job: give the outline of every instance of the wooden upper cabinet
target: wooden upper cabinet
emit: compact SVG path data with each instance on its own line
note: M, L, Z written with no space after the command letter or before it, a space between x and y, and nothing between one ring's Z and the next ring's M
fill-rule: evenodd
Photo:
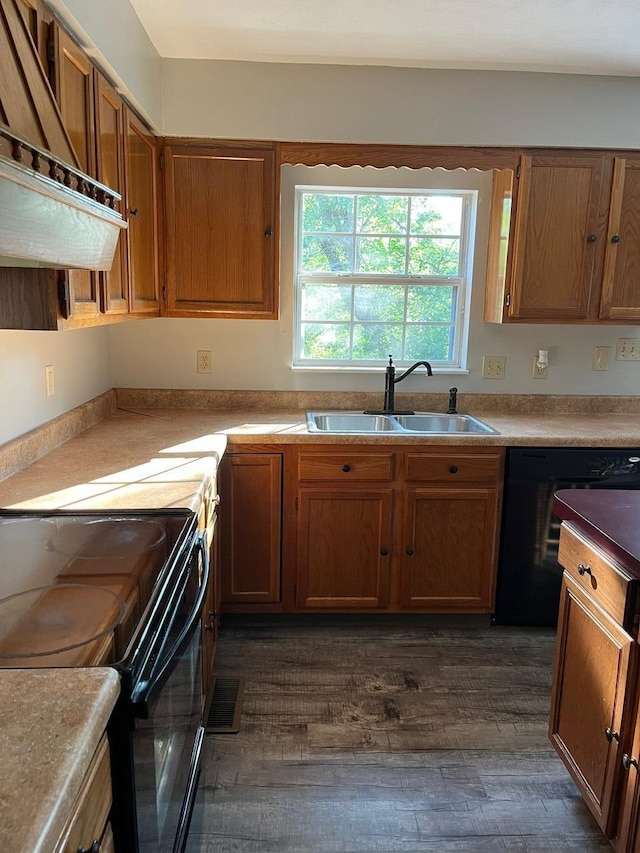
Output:
M95 75L95 109L97 177L100 182L115 190L124 198L124 136L123 101L112 85L96 70ZM105 313L127 313L128 306L127 232L121 231L118 242L111 271L99 273L102 292L102 305ZM123 203L121 202L118 209L123 213Z
M126 125L125 141L126 149L125 163L126 183L126 217L128 224L128 247L130 312L157 315L160 307L159 290L158 177L158 141L130 109L125 107Z
M521 160L516 215L513 264L508 317L523 320L569 321L586 319L589 311L594 264L599 236L599 208L604 158L600 156L589 157L523 156Z
M165 147L166 260L167 288L165 312L166 316L191 316L277 318L276 257L277 234L275 157L273 147L243 147L177 143Z
M639 321L640 317L640 158L615 158L612 190L610 206L601 302L599 315L600 319Z
M48 76L49 59L48 54L49 24L53 17L51 11L42 0L17 0L17 5L32 38L42 66Z
M64 124L78 159L81 170L93 177L97 177L95 137L95 114L94 67L84 52L76 43L55 21L51 26L54 49L54 90ZM69 293L69 308L71 316L91 320L100 316L99 282L97 273L84 270L72 270L64 273L67 278Z

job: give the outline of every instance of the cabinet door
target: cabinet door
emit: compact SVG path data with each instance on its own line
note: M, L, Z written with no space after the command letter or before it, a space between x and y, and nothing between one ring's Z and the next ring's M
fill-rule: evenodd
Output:
M612 798L621 768L619 739L624 737L623 726L629 726L625 713L633 690L627 690L633 655L635 660L635 645L631 637L606 615L565 572L561 595L549 732L551 741L582 794L602 830L610 836L615 817Z
M206 702L211 683L217 640L219 615L218 611L219 583L219 537L215 528L209 551L210 571L202 619L202 643L203 697Z
M97 177L100 182L115 190L124 198L124 136L123 101L116 91L97 70L95 76L95 88ZM127 233L121 230L111 271L99 273L103 309L106 314L127 313L128 307ZM122 201L118 208L121 213L124 205Z
M222 591L224 603L275 603L280 601L282 466L281 454L248 454L225 454L221 469Z
M389 563L391 547L391 523L392 489L380 489L316 486L300 488L298 495L298 519L297 606L301 608L381 608L387 604L389 580Z
M270 149L199 147L178 144L165 147L165 177L167 294L165 312L168 316L203 316L263 318L274 318L278 315L275 288L275 175L274 152Z
M128 242L129 292L130 309L131 313L159 314L158 211L157 183L158 167L158 141L131 111L125 108L126 124L125 140L126 144L125 169L126 179L126 203L125 214L128 224L127 238Z
M640 321L640 159L614 158L614 171L607 239L600 314L601 319Z
M54 87L63 122L79 161L80 169L92 177L96 177L95 138L94 129L94 67L80 47L55 22L52 26L55 61ZM97 273L85 270L72 270L67 272L71 303L70 308L71 316L79 318L92 318L100 316L99 286Z
M406 489L401 548L401 604L405 607L430 609L442 611L462 611L489 612L492 607L495 571L495 548L497 517L497 496L495 490L479 489L419 488Z
M514 253L509 312L509 318L565 321L585 319L588 312L597 241L599 206L603 166L603 157L571 157L523 156L521 161L516 216Z

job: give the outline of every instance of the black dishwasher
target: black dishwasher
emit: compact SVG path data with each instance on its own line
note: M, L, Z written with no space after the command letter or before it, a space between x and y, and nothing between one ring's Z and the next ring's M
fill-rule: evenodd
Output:
M557 624L562 569L557 562L560 522L552 512L553 495L557 490L575 488L640 489L640 448L510 448L507 452L505 486L495 611L491 618L492 625L553 626Z

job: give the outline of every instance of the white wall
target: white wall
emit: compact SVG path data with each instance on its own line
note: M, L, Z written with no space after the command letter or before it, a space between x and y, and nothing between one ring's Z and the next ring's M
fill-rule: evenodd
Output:
M113 387L111 375L109 333L105 327L92 329L61 332L47 332L0 330L0 398L2 405L0 412L0 444L5 442L34 428L81 404ZM45 395L45 364L54 366L55 394L48 399Z
M162 59L164 127L165 134L261 139L421 144L640 147L640 88L637 78L514 72L463 71L363 66L340 66L173 59Z
M454 383L462 392L600 394L636 394L640 385L640 363L617 362L613 359L617 337L640 337L640 329L629 327L540 325L499 326L482 322L491 173L437 170L308 168L297 166L282 169L281 316L279 321L164 319L121 325L111 328L113 384L117 387L272 390L352 390L373 391L382 389L382 363L379 371L335 374L291 370L293 312L293 208L295 184L309 184L436 188L444 186L479 190L476 244L470 326L468 375L445 373L427 379L415 375L404 381L404 390L444 392ZM482 355L503 355L507 357L506 378L499 381L481 380ZM547 380L532 379L532 358L539 348L550 350L550 364ZM612 346L610 369L606 372L592 372L593 347ZM212 349L214 369L210 375L196 373L196 350Z

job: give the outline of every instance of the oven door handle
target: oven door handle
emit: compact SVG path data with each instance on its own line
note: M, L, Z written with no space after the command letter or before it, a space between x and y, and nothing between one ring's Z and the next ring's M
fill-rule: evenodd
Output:
M163 656L144 681L139 682L132 696L136 715L146 719L148 715L146 703L152 690L163 680L171 665L173 658L180 653L187 644L192 633L194 626L201 617L202 608L206 597L210 571L210 567L205 534L199 534L196 543L198 551L202 559L203 568L199 593L182 630L170 648Z

